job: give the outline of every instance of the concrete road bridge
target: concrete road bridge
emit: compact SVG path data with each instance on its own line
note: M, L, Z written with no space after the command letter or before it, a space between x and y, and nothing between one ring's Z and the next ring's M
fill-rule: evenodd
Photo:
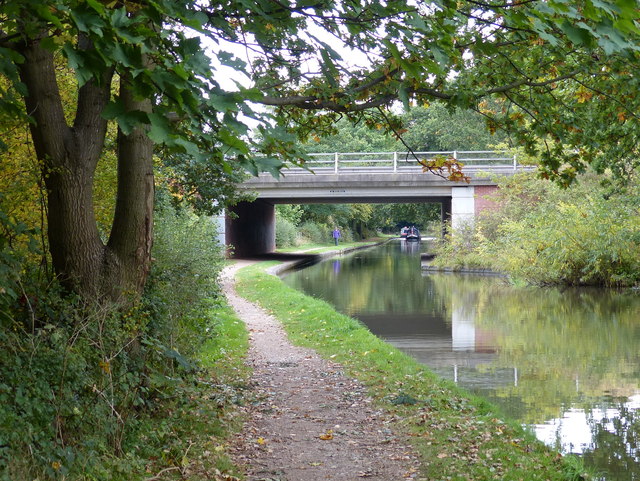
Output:
M238 187L242 190L256 194L254 202L242 202L230 209L236 216L226 216L225 227L225 244L233 247L233 256L240 257L269 253L275 251L275 204L348 203L441 203L443 220L450 220L453 228L472 221L478 213L491 207L491 202L484 197L497 189L491 174L509 175L526 168L519 165L515 157L504 152L486 151L453 151L449 152L417 152L417 157L423 159L432 159L438 156L454 157L463 165L463 172L471 178L470 184L450 181L431 173L424 173L414 157L400 152L311 154L312 160L306 164L307 168L291 167L283 169L281 177L277 179L267 173L249 179Z

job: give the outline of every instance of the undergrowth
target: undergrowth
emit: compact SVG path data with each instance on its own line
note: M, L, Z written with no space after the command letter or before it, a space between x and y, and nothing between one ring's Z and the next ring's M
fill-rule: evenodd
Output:
M514 281L537 285L585 285L614 287L635 286L640 283L640 190L634 178L630 177L628 186L614 188L603 184L605 177L590 175L582 176L576 184L564 189L550 182L535 178L533 174L525 173L498 179L500 189L493 197L495 209L479 217L472 226L468 225L451 232L437 246L433 266L461 269L485 267L507 273Z
M157 213L153 268L142 300L126 310L114 305L85 303L31 272L27 259L6 242L0 242L0 285L2 296L0 322L0 481L183 479L214 479L221 473L235 473L224 451L225 439L235 423L230 406L242 402L246 374L241 362L247 346L247 335L243 326L223 303L216 280L223 263L220 249L214 243L215 230L208 220L167 207ZM15 230L5 217L3 227Z
M563 457L536 440L534 436L515 423L506 422L496 407L460 389L453 384L438 377L416 361L376 337L358 321L336 312L332 306L320 300L309 297L285 285L276 277L266 274L263 269L271 264L263 263L238 272L238 292L272 312L282 322L294 343L315 349L324 356L342 364L348 373L366 384L372 397L382 406L396 416L398 423L411 438L422 460L422 475L425 479L563 481L588 479L580 461L571 457Z

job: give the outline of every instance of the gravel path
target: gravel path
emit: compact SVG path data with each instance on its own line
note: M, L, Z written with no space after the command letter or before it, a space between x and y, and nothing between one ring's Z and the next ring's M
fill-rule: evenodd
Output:
M235 294L233 276L238 268L245 266L248 262L239 261L223 272L223 289L231 306L246 324L250 333L250 348L247 362L253 368L252 383L258 403L248 408L249 420L232 451L236 462L246 467L248 481L309 481L332 480L350 481L364 479L387 481L409 479L416 479L418 462L411 449L393 434L389 416L374 407L363 386L357 381L344 375L340 365L320 358L314 351L293 346L288 340L278 321L257 306Z

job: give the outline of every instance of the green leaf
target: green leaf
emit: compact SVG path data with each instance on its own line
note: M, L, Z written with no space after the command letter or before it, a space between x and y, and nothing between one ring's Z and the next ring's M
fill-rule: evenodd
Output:
M567 20L562 23L561 28L562 30L573 43L578 45L589 46L592 44L592 38L588 31L582 28L577 27L572 24Z
M105 12L105 8L103 4L96 0L85 0L88 6L89 6L99 14L103 14Z
M216 110L220 112L237 111L238 109L237 101L234 94L224 93L218 94L211 92L207 100L207 104L212 107Z
M321 55L323 60L322 67L323 72L325 78L331 87L336 88L338 84L336 79L339 78L339 73L330 55L327 50L323 48L321 51Z
M167 349L164 351L164 355L169 358L174 359L183 369L187 370L191 370L195 369L195 365L177 351L173 349Z
M203 155L199 148L197 144L183 137L171 138L170 145L179 147L195 161L197 162L203 158Z
M54 26L61 29L65 27L64 26L61 20L58 16L53 15L49 5L42 3L43 4L36 5L35 9L39 17L50 23Z
M398 97L403 103L405 110L409 110L410 108L410 103L409 94L405 84L401 84L399 87L398 92Z
M430 48L431 53L433 54L436 61L443 69L447 68L450 62L450 57L440 46L435 43L433 43Z
M151 127L148 133L149 138L156 144L169 143L171 139L172 129L170 124L165 117L154 113L150 113L148 117L151 124Z
M281 170L283 166L283 162L279 159L275 157L266 156L264 157L259 157L255 158L256 167L259 172L264 172L269 173L273 176L277 178L281 176Z
M67 43L63 46L62 50L69 63L69 66L74 70L76 78L80 87L90 80L94 77L93 72L85 66L85 52L77 51L71 44Z
M249 89L243 88L242 90L241 88L241 93L244 98L250 101L259 101L264 95L263 91L257 88L253 88Z
M143 68L142 56L140 51L135 45L119 44L120 43L114 45L111 54L113 60L125 67L137 69Z
M111 101L105 108L102 113L102 117L107 120L111 120L115 119L119 116L124 114L126 110L125 109L124 104L120 99L116 99L118 100Z
M221 51L217 53L217 58L219 62L223 65L231 67L235 69L241 70L246 69L246 62L240 59L233 54L225 51Z
M122 101L119 99L109 103L102 112L102 117L108 120L116 120L121 131L126 135L131 134L136 127L141 124L149 124L149 116L147 113L139 111L127 111Z
M133 22L128 16L125 7L113 10L110 18L112 26L119 37L126 42L134 44L144 44L146 38L142 35L140 35L131 29Z
M226 129L222 129L218 132L218 136L221 142L227 147L237 153L248 154L250 150L248 144L238 137Z
M209 20L208 16L204 12L198 11L197 12L189 11L189 13L183 17L183 24L198 31L204 31L203 26L207 24Z
M99 34L97 35L102 36L102 31L105 24L103 19L97 14L95 10L90 9L82 7L83 8L78 8L72 9L70 13L79 31L87 33L93 32Z

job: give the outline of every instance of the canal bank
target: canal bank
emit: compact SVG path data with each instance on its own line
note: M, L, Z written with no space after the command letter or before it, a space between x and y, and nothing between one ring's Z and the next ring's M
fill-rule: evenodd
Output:
M348 376L357 379L365 385L374 403L394 420L393 425L410 439L421 460L420 476L425 479L454 479L557 480L584 479L579 461L572 457L563 457L545 446L516 424L504 421L496 408L432 374L428 369L370 333L360 322L336 312L328 303L307 296L285 285L277 278L266 273L265 269L277 266L277 262L269 262L241 270L238 274L238 291L241 296L259 304L274 315L284 326L290 339L296 344L318 351L324 358L340 364ZM322 394L318 393L318 402L322 402Z
M364 242L340 248L329 247L319 252L308 252L303 250L292 252L277 252L265 255L257 259L264 262L271 261L278 261L279 263L274 265L268 269L269 273L277 276L284 273L289 270L296 269L319 262L325 259L342 256L350 253L383 245L395 238L387 238L383 240L368 242Z

